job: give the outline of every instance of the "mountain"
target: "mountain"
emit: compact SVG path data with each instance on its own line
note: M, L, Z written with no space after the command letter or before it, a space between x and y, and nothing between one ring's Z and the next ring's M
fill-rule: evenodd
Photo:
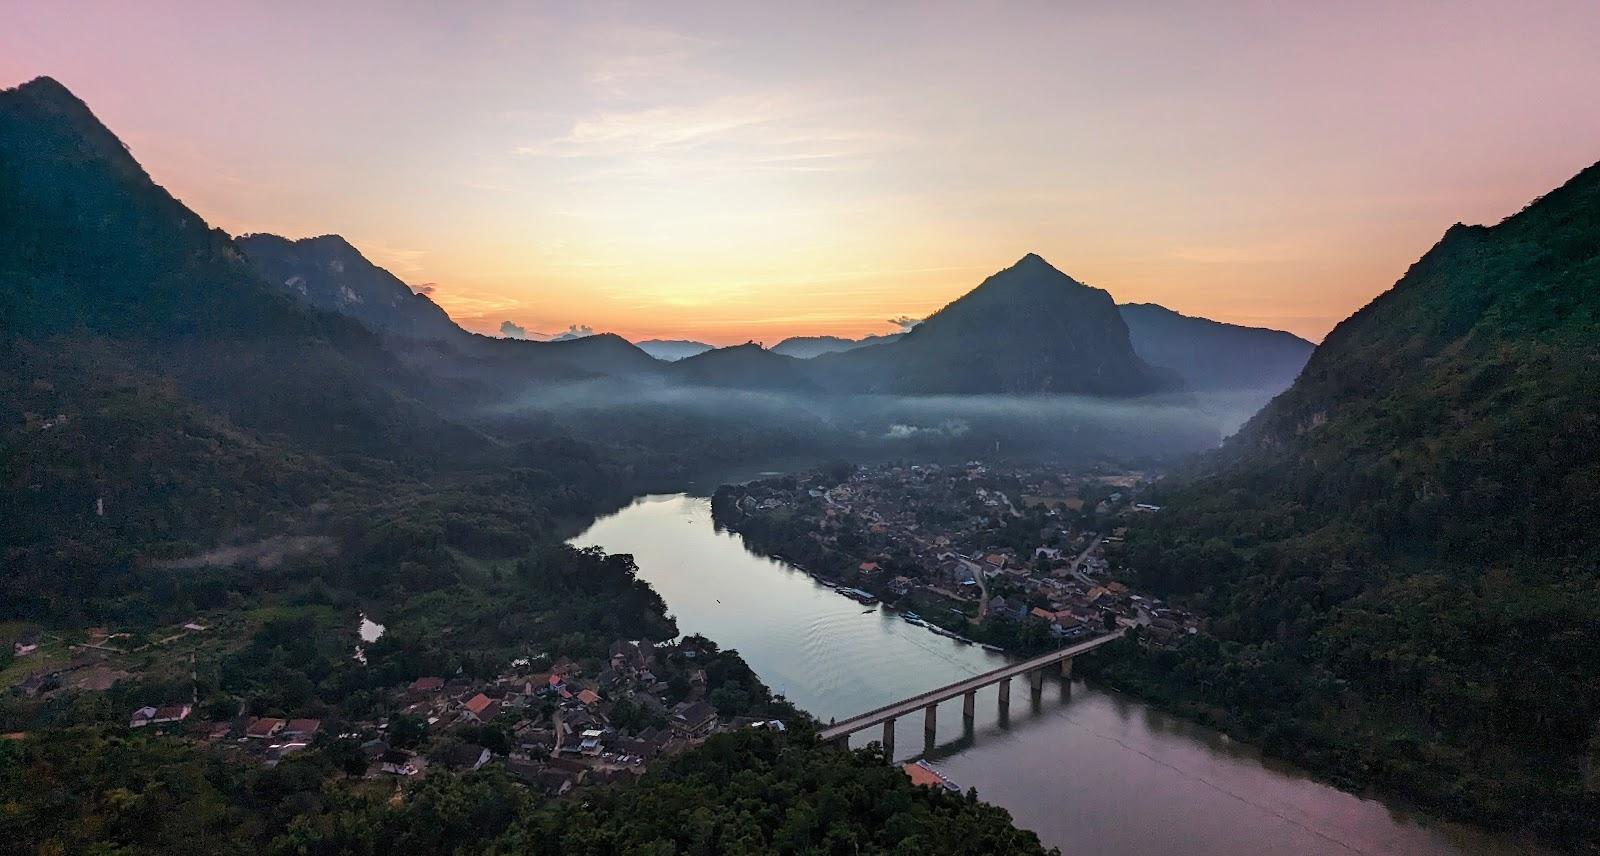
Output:
M308 309L262 281L226 234L214 229L153 182L116 137L68 90L47 77L0 93L0 316L8 339L40 342L60 336L120 353L127 363L116 370L175 384L180 395L243 427L295 439L313 450L338 454L381 453L411 459L475 439L413 401L425 381L401 365L368 330L340 316ZM94 364L77 361L72 370L95 370Z
M614 334L585 335L570 331L547 341L495 338L472 333L458 326L442 308L363 256L354 246L338 234L297 240L266 234L253 234L234 239L247 261L263 279L294 299L314 308L343 315L390 339L389 348L403 362L432 377L468 380L481 386L480 398L491 399L519 391L529 383L571 380L602 375L625 377L661 377L661 363Z
M657 360L672 362L712 350L714 346L701 342L689 340L672 340L651 339L636 342L635 345Z
M548 342L531 342L515 341L514 347L524 350L535 350L554 355L568 364L592 372L622 377L661 376L665 368L661 362L642 349L616 334L604 333L565 339L555 339Z
M771 349L775 353L802 359L808 359L825 354L841 352L871 345L888 343L900 338L901 334L874 335L855 340L832 336L797 336L784 339Z
M690 385L783 391L807 391L817 389L807 366L803 361L766 350L754 342L741 345L714 349L670 364L673 376L679 380Z
M1316 346L1288 332L1229 324L1181 314L1156 304L1124 304L1118 307L1136 353L1149 365L1176 373L1190 390L1262 390L1276 392L1290 386Z
M1452 815L1538 833L1564 843L1600 841L1600 636L1592 631L1600 606L1600 357L1600 169L1599 163L1495 226L1454 226L1390 289L1335 328L1313 354L1296 381L1221 448L1161 487L1153 521L1130 534L1130 563L1145 584L1203 607L1211 632L1129 679L1178 704L1215 712L1221 723L1353 784L1385 787Z
M270 234L252 234L235 238L235 243L265 280L315 307L349 316L376 330L410 338L456 340L462 331L430 298L417 293L391 273L367 260L358 250L337 234L294 240Z
M1032 253L993 276L892 342L816 357L813 362L828 374L833 384L867 391L906 394L1024 394L1035 393L1131 396L1177 388L1179 381L1168 373L1151 367L1134 352L1127 328L1108 292L1081 284Z

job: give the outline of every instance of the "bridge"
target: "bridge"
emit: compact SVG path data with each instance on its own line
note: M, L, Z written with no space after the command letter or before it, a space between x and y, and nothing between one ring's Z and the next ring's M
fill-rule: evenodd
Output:
M947 685L858 715L830 725L818 732L818 740L845 747L849 735L882 724L882 742L886 755L893 757L894 730L897 719L921 709L925 711L925 731L931 737L936 729L938 703L960 696L964 698L963 718L969 725L975 716L976 691L997 683L1000 709L1005 712L1009 705L1011 679L1024 674L1029 676L1033 694L1041 692L1046 670L1058 666L1060 676L1070 677L1073 658L1090 652L1123 636L1127 628L1120 628L1114 632Z

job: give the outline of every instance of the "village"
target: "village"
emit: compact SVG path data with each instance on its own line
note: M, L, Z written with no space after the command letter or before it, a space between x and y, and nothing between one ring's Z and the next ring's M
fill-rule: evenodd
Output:
M787 729L782 720L718 714L704 666L719 655L714 643L694 635L668 643L618 640L611 644L607 660L581 662L567 657L514 659L506 670L491 679L473 680L458 676L424 676L390 689L385 718L353 720L247 714L242 704L237 715L219 718L201 710L199 700L155 699L127 713L126 728L166 732L214 747L240 760L271 766L309 747L333 749L348 774L402 782L427 776L430 770L469 771L498 763L515 779L555 797L582 785L607 783L642 774L656 758L689 750L716 732L746 728ZM36 659L37 669L10 687L11 693L47 704L52 693L107 689L128 674L113 667L116 651L105 644L105 633L90 634L98 641L67 644L29 632L10 642L14 673ZM186 635L199 635L211 628L190 621ZM41 657L55 647L72 656Z
M1147 478L1144 473L1112 471L1073 472L1050 466L991 467L976 461L957 466L895 463L858 467L841 481L820 473L770 479L720 491L715 504L719 523L742 533L751 547L789 561L849 597L868 603L881 601L899 610L903 619L948 637L1028 654L1123 626L1140 628L1144 644L1165 645L1199 629L1197 617L1129 588L1120 549L1130 522L1160 509L1134 500Z

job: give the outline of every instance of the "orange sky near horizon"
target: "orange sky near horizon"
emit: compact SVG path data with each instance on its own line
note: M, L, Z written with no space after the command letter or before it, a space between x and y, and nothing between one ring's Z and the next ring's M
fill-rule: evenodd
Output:
M215 225L236 233L340 234L475 330L495 334L504 320L547 335L577 324L630 337L773 343L789 335L888 333L891 317L927 315L1030 251L1123 302L1156 302L1189 314L1292 331L1313 340L1393 283L1453 222L1496 222L1600 158L1600 7L1591 2L1215 3L809 4L803 9L747 3L482 3L451 10L423 4L38 3L0 0L0 86L50 74L85 99L159 181Z

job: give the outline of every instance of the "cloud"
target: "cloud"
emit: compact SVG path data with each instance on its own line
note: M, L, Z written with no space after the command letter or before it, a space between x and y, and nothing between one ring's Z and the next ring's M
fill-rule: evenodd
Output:
M499 329L502 336L506 338L523 339L529 338L526 328L516 324L511 321L507 320L502 322Z
M904 333L909 331L921 323L923 319L902 315L894 318L888 319L888 323L892 324L898 327L900 332Z
M563 341L567 340L587 337L595 334L595 330L588 325L572 324L565 330L549 337L549 341Z
M626 110L604 110L574 119L565 133L515 147L514 154L527 158L583 160L590 168L570 174L570 180L589 181L643 176L668 177L681 181L685 172L700 176L771 172L831 172L863 167L874 156L905 144L901 135L856 125L845 125L830 117L840 106L780 93L756 93L724 96L697 103Z
M421 283L411 284L410 287L414 293L425 295L431 295L438 289L438 284L434 282Z
M969 433L971 426L967 421L960 419L947 419L934 426L919 426L902 423L891 424L882 438L888 440L903 440L922 437L957 438Z

